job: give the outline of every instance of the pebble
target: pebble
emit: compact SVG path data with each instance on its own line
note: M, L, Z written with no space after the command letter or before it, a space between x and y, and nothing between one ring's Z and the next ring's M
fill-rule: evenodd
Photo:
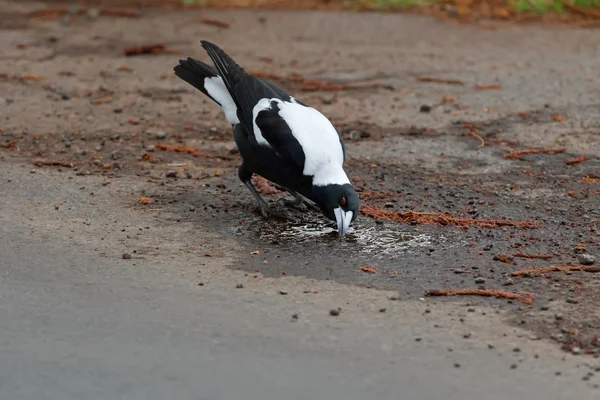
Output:
M151 144L146 147L146 151L150 152L154 152L155 150L155 145Z
M176 178L177 176L177 172L172 170L171 170L167 172L166 175L167 178Z
M118 150L115 150L111 152L111 157L113 160L117 160L123 157L122 153Z
M198 286L202 286L206 285L202 282L198 283Z
M240 283L239 283L237 284L236 285L236 289L239 289L244 288L244 285Z
M581 353L581 349L578 347L573 347L571 350L572 354L577 355Z
M295 314L293 314L292 317L293 320L298 320L298 316L299 317L297 313Z
M123 111L123 109L121 108L117 108L113 109L113 112L117 114L122 113Z
M193 211L192 212L196 210L197 209L193 206L190 206L189 209L189 211Z
M429 105L424 104L420 106L420 112L425 113L429 113L431 110L431 106Z
M156 137L157 139L161 139L161 140L166 138L167 136L166 132L165 132L161 130L156 133Z
M460 368L461 366L462 365L458 363L454 363L454 368Z
M486 282L486 279L482 277L479 277L475 278L475 283L478 284L482 284Z
M386 308L382 308L380 309L379 310L380 313L385 313L386 312Z
M286 295L289 293L286 291L282 290L278 290L278 291L277 293L281 295Z
M509 286L514 284L514 280L511 278L507 278L505 282L502 284L505 286Z
M510 367L510 369L516 369L517 368L517 364L512 364Z
M578 254L578 261L583 265L592 265L594 264L596 260L595 257L589 254L585 253L580 253L582 254Z
M331 309L329 312L330 315L333 316L339 316L340 312L340 310L338 309Z
M422 338L420 337L418 337L414 339L416 340L414 341L418 342L422 341Z
M360 131L356 130L353 130L348 133L348 140L356 140L360 138L361 136L361 135Z
M563 315L559 313L556 313L555 315L555 319L557 320L561 320L563 319Z
M94 8L90 8L87 13L87 15L88 19L93 20L99 19L98 18L101 12L99 10Z
M126 253L123 253L122 255L122 259L130 259L132 258L130 254Z
M30 170L31 175L32 174L35 174L37 172L35 171L37 170L34 169Z

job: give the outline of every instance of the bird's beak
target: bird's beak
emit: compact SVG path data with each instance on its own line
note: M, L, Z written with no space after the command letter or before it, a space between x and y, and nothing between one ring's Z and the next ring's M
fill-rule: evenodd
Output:
M353 217L353 211L345 211L340 207L334 208L334 212L337 224L339 236L342 237L347 233L351 222Z

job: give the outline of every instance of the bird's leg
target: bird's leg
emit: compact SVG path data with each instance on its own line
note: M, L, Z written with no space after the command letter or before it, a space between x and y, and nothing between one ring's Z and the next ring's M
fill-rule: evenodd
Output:
M255 198L257 202L262 215L266 217L272 216L287 219L288 215L283 211L273 209L269 207L267 203L262 197L251 181L250 179L244 182L244 183L249 189Z
M282 199L278 200L284 205L290 207L296 208L304 212L308 210L319 211L318 207L315 206L311 203L307 201L300 195L296 192L285 188L281 188L280 190L284 190L291 194L294 198L294 200Z
M289 218L285 212L271 209L266 202L262 197L254 185L251 180L253 173L246 168L243 163L238 170L238 177L248 188L257 202L262 215L266 217L272 216L282 218Z

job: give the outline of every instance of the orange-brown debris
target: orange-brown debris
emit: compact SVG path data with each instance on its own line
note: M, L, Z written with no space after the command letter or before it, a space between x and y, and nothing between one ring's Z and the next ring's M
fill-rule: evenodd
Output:
M513 257L521 258L534 259L542 259L547 260L553 258L553 254L538 254L518 253L514 253L510 255Z
M34 162L34 165L39 166L37 167L44 166L60 166L68 168L72 168L76 165L72 162L71 162L64 160L38 160Z
M460 80L456 79L451 79L434 77L426 76L421 76L416 78L418 82L439 83L447 84L460 85L464 85L464 82Z
M175 152L179 154L189 154L194 157L217 158L225 160L231 160L231 157L223 155L213 154L209 154L201 153L197 148L188 146L180 145L172 145L164 143L160 143L156 145L156 149L162 150L167 152L171 152L171 151Z
M426 296L480 296L513 299L528 305L533 304L534 298L533 293L529 292L519 292L517 293L500 290L486 289L472 289L466 288L464 289L453 289L431 290L425 293Z
M124 50L124 56L131 56L151 54L173 54L173 52L167 49L164 44L152 44L148 45L145 45L129 47Z
M592 173L588 173L585 177L581 178L579 182L583 184L600 184L600 177Z
M229 28L230 26L231 25L227 22L222 21L220 20L208 18L204 18L199 21L205 24L211 25L222 28Z
M44 79L42 76L36 75L22 75L19 79L22 81L40 81Z
M138 199L138 203L144 205L150 204L153 201L150 198L144 197L143 196Z
M398 222L424 224L455 225L464 228L471 226L478 226L487 228L510 227L525 229L534 229L539 227L539 224L530 220L493 220L465 218L456 218L446 213L426 212L400 212L381 209L373 206L362 205L359 210L363 214L376 219L383 219Z
M357 193L362 201L367 201L373 199L380 199L387 198L391 196L392 195L384 192L371 190L357 190Z
M542 153L547 154L556 154L565 152L567 148L561 148L551 149L548 148L544 149L525 149L513 151L505 154L504 157L508 159L512 159L525 160L521 155L528 154L538 154Z
M499 83L493 83L491 84L478 84L476 85L476 89L481 90L489 90L500 89L501 87Z
M372 266L360 266L359 265L358 270L368 273L375 273L376 271L376 267Z
M260 78L274 80L282 82L289 82L297 85L296 90L308 92L309 91L338 91L362 88L378 88L392 89L394 88L390 85L383 84L379 82L356 82L344 84L338 84L330 81L310 79L297 74L293 74L288 76L283 76L273 73L269 73L261 71L254 71L250 74Z
M579 156L565 161L565 164L570 165L574 165L583 162L587 160L587 155L584 154L584 155Z
M508 264L512 264L512 258L509 256L505 254L501 254L497 256L497 260L504 263Z
M253 175L251 179L253 183L262 195L273 195L281 192L281 191L277 189L266 179L258 175Z
M0 146L5 149L9 150L16 149L19 141L20 141L20 138L18 138L2 143Z
M550 266L531 269L514 271L510 274L513 276L530 275L542 275L549 272L557 272L578 271L582 271L587 272L596 273L600 272L600 267L587 266L579 265L553 265L555 266Z

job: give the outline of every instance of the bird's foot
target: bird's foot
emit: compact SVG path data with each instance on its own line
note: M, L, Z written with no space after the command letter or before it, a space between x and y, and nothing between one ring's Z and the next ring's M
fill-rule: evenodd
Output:
M259 203L259 210L260 212L265 218L274 217L282 219L288 219L290 218L288 214L283 210L270 207L266 204Z

